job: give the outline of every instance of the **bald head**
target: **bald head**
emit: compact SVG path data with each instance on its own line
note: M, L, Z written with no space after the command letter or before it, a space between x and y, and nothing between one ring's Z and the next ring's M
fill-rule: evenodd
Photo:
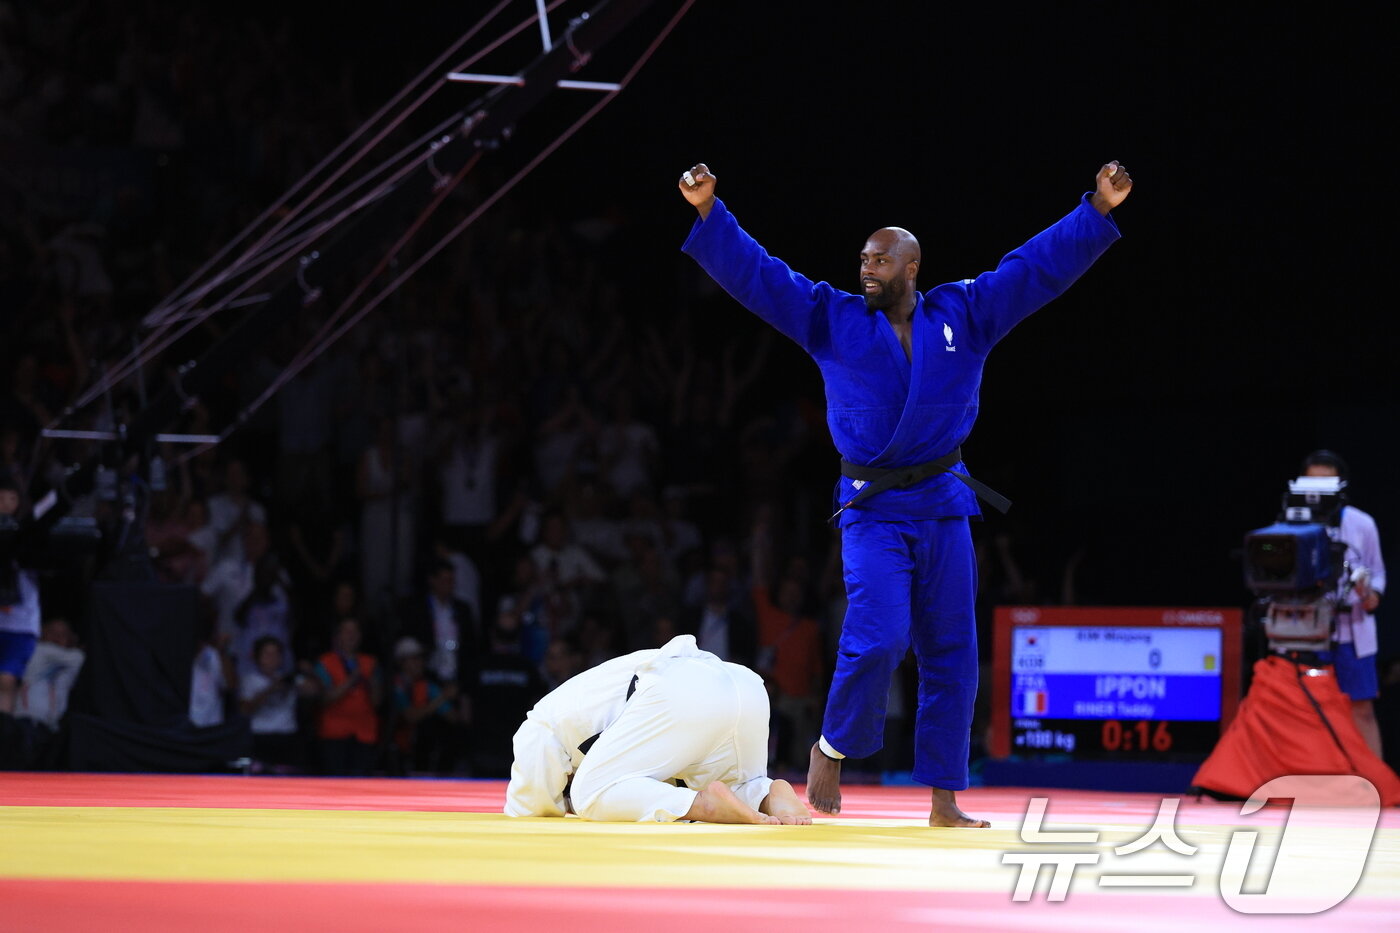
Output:
M876 310L886 309L912 311L914 291L921 254L919 243L912 233L902 227L885 227L872 233L861 252L861 284L867 307Z
M888 252L899 257L904 261L911 261L918 262L921 258L921 252L918 240L910 231L901 227L884 227L872 234L867 242L867 248L873 244L879 243Z

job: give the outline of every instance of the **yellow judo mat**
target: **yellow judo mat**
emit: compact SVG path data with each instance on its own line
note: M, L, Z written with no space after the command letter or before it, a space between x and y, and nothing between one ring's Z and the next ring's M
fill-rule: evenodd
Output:
M1210 929L1247 925L1320 929L1396 929L1400 908L1400 824L1387 812L1373 832L1360 880L1328 910L1299 915L1336 888L1360 829L1342 813L1321 825L1287 828L1287 809L1241 818L1238 805L1183 800L1170 828L1180 853L1161 840L1142 842L1160 815L1162 797L1061 791L977 790L962 795L965 809L993 820L989 831L927 828L925 791L912 788L848 789L843 815L807 826L722 826L706 824L596 824L577 819L510 819L496 812L503 793L500 783L104 776L18 775L0 781L0 929L91 929L86 920L103 917L102 929L264 929L308 929L299 919L339 917L335 929L544 929L561 922L570 930L649 928L720 930L897 929L941 924L943 929L1107 928L1180 930L1184 922ZM1232 841L1239 832L1255 833L1241 893L1267 895L1272 913L1242 914L1221 897L1221 877ZM1030 798L1048 798L1040 831L1091 834L1093 841L1040 840L1022 834ZM1056 897L1056 865L1066 883Z

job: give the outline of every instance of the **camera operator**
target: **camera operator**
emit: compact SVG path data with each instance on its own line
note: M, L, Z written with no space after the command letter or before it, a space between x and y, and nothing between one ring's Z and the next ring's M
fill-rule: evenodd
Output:
M1385 573L1376 521L1367 513L1347 503L1342 507L1339 525L1329 529L1335 539L1347 545L1345 556L1347 571L1339 583L1346 591L1337 617L1333 660L1338 687L1351 699L1353 718L1359 731L1378 758L1382 755L1381 737L1372 702L1379 693L1376 663L1377 633L1374 612L1379 604L1385 587ZM1344 460L1332 451L1317 450L1303 460L1301 476L1336 477L1347 481L1349 471Z
M0 713L13 714L20 679L37 643L41 620L37 580L33 571L21 569L12 555L0 554ZM21 499L19 487L7 473L0 475L0 522L18 522Z

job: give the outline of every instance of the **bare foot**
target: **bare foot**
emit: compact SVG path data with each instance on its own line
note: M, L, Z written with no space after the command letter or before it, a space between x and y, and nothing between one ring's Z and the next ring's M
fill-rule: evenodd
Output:
M779 824L778 817L758 812L737 798L724 783L716 781L698 793L692 805L682 819L715 823L740 824Z
M789 781L779 779L772 782L769 793L759 807L760 811L778 819L780 823L787 825L810 825L812 821L811 814L799 798Z
M830 758L823 753L818 744L813 744L810 754L809 771L806 790L808 802L818 811L835 815L839 814L841 806L840 781L841 761Z
M991 825L989 821L971 818L956 806L954 791L938 788L932 788L932 805L928 825L936 827L956 827L987 828Z

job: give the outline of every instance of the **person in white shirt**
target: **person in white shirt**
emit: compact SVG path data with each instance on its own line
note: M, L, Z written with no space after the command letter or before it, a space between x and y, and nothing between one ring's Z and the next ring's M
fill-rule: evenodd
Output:
M228 642L227 637L222 637L213 643L206 641L199 646L193 662L190 695L189 720L195 727L205 727L221 725L224 721L225 696L233 680L232 661L224 652Z
M571 813L596 821L637 822L686 820L723 823L810 824L811 815L787 781L770 779L766 773L769 713L768 696L759 675L698 648L692 635L680 635L663 646L618 657L573 677L539 701L513 737L514 758L504 811L509 816L559 817Z
M552 510L545 515L542 523L539 543L531 552L531 556L539 570L547 576L548 582L570 588L606 581L606 574L596 561L580 546L571 542L568 520L562 511Z
M25 668L19 691L15 714L16 718L28 718L56 731L66 710L72 687L85 660L85 655L71 626L66 619L56 616L44 621L38 643Z
M251 497L250 490L252 484L244 462L234 459L226 464L223 491L209 497L207 501L208 524L214 533L216 552L209 555L211 565L227 559L237 560L244 556L243 528L249 524L267 525L267 517L264 507Z
M441 491L441 523L451 529L455 542L477 544L497 515L497 473L500 445L492 427L489 407L480 400L458 395L451 399L449 407L453 414L440 428L436 443L438 474Z
M240 711L249 718L253 737L254 759L261 764L299 766L303 764L303 743L298 733L297 700L299 695L310 695L318 691L315 680L286 672L286 650L282 642L273 636L263 636L256 641L252 651L255 667L239 678Z
M244 529L239 557L222 560L212 568L201 584L201 592L210 599L217 612L217 634L233 636L237 629L237 613L239 608L255 590L257 566L270 551L270 540L267 527L260 523L250 523ZM283 589L280 579L276 586Z
M210 522L207 502L195 497L187 504L185 519L187 527L192 529L186 536L186 542L201 553L196 572L198 578L197 582L201 582L216 559L218 552L218 534Z
M1353 719L1368 745L1378 758L1382 756L1381 734L1374 710L1374 701L1380 690L1375 660L1378 644L1375 613L1386 586L1385 570L1376 521L1367 513L1347 503L1342 508L1339 527L1332 529L1336 539L1345 544L1349 578L1341 582L1345 611L1339 611L1335 633L1334 668L1338 686L1352 701ZM1347 481L1349 471L1344 460L1332 451L1318 450L1308 455L1303 462L1303 476L1335 476Z

